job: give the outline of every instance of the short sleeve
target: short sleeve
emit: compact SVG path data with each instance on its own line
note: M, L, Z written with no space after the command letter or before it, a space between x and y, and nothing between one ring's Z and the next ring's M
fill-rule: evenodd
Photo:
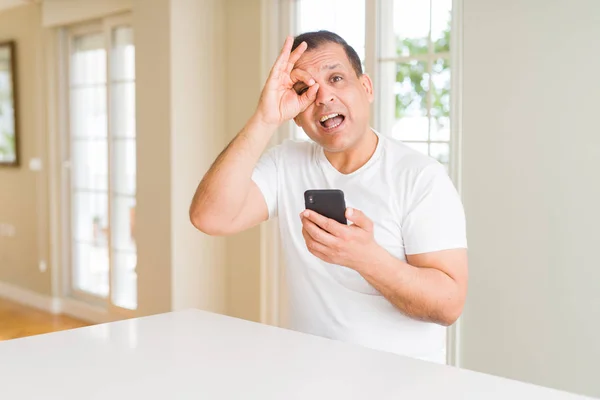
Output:
M252 179L261 191L268 208L269 218L277 216L277 199L278 177L278 173L277 169L278 165L278 155L281 150L281 145L275 146L263 153L253 171L252 175Z
M425 167L416 177L408 199L407 210L402 223L402 231L406 254L418 254L456 248L467 248L465 215L463 206L457 191L443 166L437 163Z

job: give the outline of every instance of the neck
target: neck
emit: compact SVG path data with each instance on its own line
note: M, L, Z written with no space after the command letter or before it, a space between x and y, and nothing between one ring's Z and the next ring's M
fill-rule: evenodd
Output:
M358 142L349 148L340 152L329 152L325 149L324 152L326 157L333 167L343 174L349 174L357 170L367 163L374 153L377 147L378 139L377 135L369 128L366 134L361 137Z

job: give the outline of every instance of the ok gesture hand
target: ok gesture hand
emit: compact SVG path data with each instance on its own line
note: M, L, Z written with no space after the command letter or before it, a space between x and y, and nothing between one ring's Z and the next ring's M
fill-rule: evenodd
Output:
M269 76L261 94L257 110L257 114L265 124L278 126L295 117L306 109L315 100L319 85L315 81L308 72L298 69L294 69L295 64L307 48L307 44L303 41L292 53L293 37L287 37L281 52L273 66ZM308 86L308 90L301 94L296 93L293 87L300 80Z

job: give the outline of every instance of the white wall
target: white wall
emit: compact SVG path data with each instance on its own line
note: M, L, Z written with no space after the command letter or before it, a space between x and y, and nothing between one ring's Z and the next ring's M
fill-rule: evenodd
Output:
M222 313L226 312L226 288L225 239L209 237L194 228L189 219L189 206L197 185L204 174L225 145L225 84L226 47L225 14L225 3L220 0L172 0L170 12L171 22L171 113L172 117L171 134L171 218L173 233L171 238L172 248L172 306L174 310L193 307ZM235 108L228 107L230 116L235 114Z
M44 295L51 294L51 268L42 272L38 267L41 260L50 261L49 254L48 220L47 170L33 171L29 169L29 161L33 158L40 158L46 167L45 149L47 142L46 118L44 100L44 73L46 65L44 55L44 31L40 24L41 14L39 5L32 4L2 11L0 15L0 42L14 40L16 45L16 90L18 134L18 142L20 161L20 167L0 167L0 223L11 225L16 233L12 237L0 235L0 281L12 285Z
M261 79L261 24L266 22L261 20L261 0L228 0L227 5L227 17L226 21L227 37L226 47L227 52L226 75L226 105L227 113L225 138L228 143L243 127L255 110L263 83ZM245 232L227 238L227 262L228 314L237 317L256 321L260 320L260 229L256 227Z
M136 237L138 253L138 302L140 315L147 315L171 310L172 256L171 239L172 235L171 210L171 84L170 0L134 0L133 5L133 22L136 51L136 118L137 140L137 194L136 217Z
M598 115L600 107L600 53L597 41L600 36L600 3L596 0L464 0L463 194L467 214L470 249L470 288L460 338L463 367L600 397L600 263L595 251L600 244L600 135Z
M139 294L140 315L192 307L222 313L226 312L226 289L225 239L204 236L192 226L189 220L189 205L198 182L223 147L225 134L225 116L224 77L225 57L224 4L218 0L203 1L189 0L134 0L133 9L136 48L138 159L138 209L137 218Z

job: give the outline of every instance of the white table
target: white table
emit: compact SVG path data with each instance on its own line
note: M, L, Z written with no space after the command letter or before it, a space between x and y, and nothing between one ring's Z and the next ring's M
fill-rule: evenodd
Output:
M322 399L497 399L510 400L523 399L568 400L582 397L545 388L442 365L433 364L326 339L196 310L182 311L0 342L0 399Z

